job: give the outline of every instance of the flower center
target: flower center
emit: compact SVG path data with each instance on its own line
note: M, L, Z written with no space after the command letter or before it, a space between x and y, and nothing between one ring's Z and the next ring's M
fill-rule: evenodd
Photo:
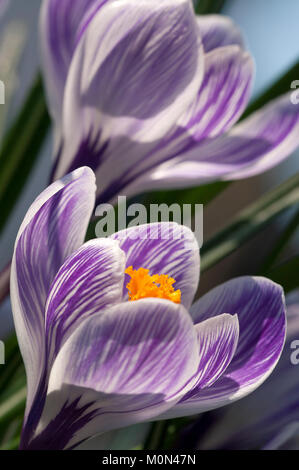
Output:
M134 301L140 299L152 297L170 300L176 303L180 303L181 299L181 292L179 289L175 291L172 285L177 281L165 274L159 275L157 274L150 276L148 269L140 268L135 271L131 265L124 271L132 278L126 286L129 292L129 300Z

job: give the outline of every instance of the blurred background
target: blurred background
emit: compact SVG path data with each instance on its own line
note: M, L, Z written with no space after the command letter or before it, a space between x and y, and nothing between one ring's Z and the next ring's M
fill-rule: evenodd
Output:
M247 42L247 46L256 61L256 78L252 98L256 97L299 59L299 30L298 26L299 10L299 0L289 0L285 2L278 0L226 0L222 13L231 17L241 27ZM39 68L38 18L41 0L10 0L0 0L0 78L6 85L6 104L0 106L0 140L18 111ZM281 165L261 176L233 183L204 209L204 238L206 239L228 223L237 212L255 200L259 196L286 179L299 170L299 151ZM201 294L217 284L237 275L248 274L256 274L257 268L279 233L285 226L292 215L290 211L248 243L202 276L200 287ZM0 238L0 270L4 267L11 257L16 234L24 216L33 199L47 186L51 165L51 136L48 136L37 163L8 223ZM13 328L9 300L0 306L0 339L5 338L6 334ZM299 236L295 234L282 256L286 257L295 252Z

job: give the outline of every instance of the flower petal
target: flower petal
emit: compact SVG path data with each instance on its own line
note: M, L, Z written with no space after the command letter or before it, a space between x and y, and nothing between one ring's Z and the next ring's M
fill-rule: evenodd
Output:
M239 118L247 104L249 98L253 76L253 63L249 54L236 46L227 46L213 51L205 56L205 71L203 81L195 99L169 132L160 140L147 145L135 142L134 144L125 139L119 141L107 151L107 161L97 169L97 179L102 179L100 199L111 200L114 196L122 190L122 194L133 194L150 188L156 184L150 177L151 173L156 176L164 165L172 167L172 162L188 151L198 147L200 141L209 137L215 137L230 128ZM167 179L166 170L165 177L157 182L161 188ZM118 161L118 173L114 170L116 157ZM130 155L123 164L123 155Z
M49 106L52 116L56 122L58 128L61 124L63 98L66 80L72 57L82 30L90 20L94 13L109 0L67 0L44 0L42 4L40 18L40 35L42 52L41 56L42 60L43 74L45 81Z
M220 414L216 411L211 415L213 426L208 430L200 444L200 449L258 449L277 446L284 439L290 438L297 430L293 422L299 422L299 400L298 396L299 378L297 367L299 342L299 291L287 295L287 334L286 343L277 366L269 378L256 392L241 400L227 407ZM283 435L279 434L283 431Z
M223 15L202 15L197 17L197 21L204 48L205 54L217 48L230 45L237 45L244 49L244 42L241 31L239 28L230 18Z
M219 48L206 55L205 62L205 72L203 81L198 94L197 99L191 106L188 111L177 124L187 130L198 141L207 137L214 137L221 134L233 125L239 118L243 112L249 100L254 72L254 68L253 61L250 55L237 46L229 46Z
M162 299L146 299L133 302L126 302L108 309L105 315L96 315L84 321L62 348L54 363L49 382L47 402L34 440L29 444L29 448L71 448L93 435L153 418L175 404L193 382L193 378L198 366L198 347L196 335L190 316L183 306Z
M196 379L196 384L182 399L179 403L165 413L159 418L169 418L197 413L193 410L198 404L197 397L200 391L209 387L224 373L231 361L235 353L238 344L239 334L239 325L237 315L222 314L214 318L210 318L196 325L199 347L199 364Z
M141 142L150 142L164 135L191 102L201 83L204 68L203 63L204 58L194 14L189 0L156 0L148 1L124 0L106 5L93 18L76 48L66 85L63 116L63 131L64 145L56 174L61 175L74 166L81 166L79 160L88 158L88 165L95 169L102 162L107 160L106 149L116 137L125 136L130 140ZM114 166L112 162L114 172L127 163L125 157ZM104 187L107 183L104 169L98 185ZM111 158L109 154L110 173L111 173ZM81 148L84 143L85 151Z
M28 389L27 408L28 412L43 371L45 348L45 309L47 293L56 273L67 257L83 243L86 230L94 204L95 196L95 180L93 172L88 168L81 168L49 186L34 202L28 211L21 226L16 240L12 264L11 277L11 298L15 324L19 344L26 368Z
M225 180L247 178L262 173L281 163L284 159L293 153L299 146L299 108L291 102L291 94L288 93L275 100L260 110L256 112L233 129L232 137L245 135L253 141L253 145L251 145L251 154L246 157L247 166L234 169L234 172L225 176ZM257 144L257 140L267 142L267 151L261 152L257 151L253 151L254 147L261 147Z
M175 279L174 289L181 289L181 302L188 309L191 305L193 299L198 286L200 268L199 265L199 247L193 232L185 226L174 223L163 222L143 225L126 229L111 236L111 238L119 241L120 247L126 254L126 267L133 266L134 269L144 268L150 270L150 275L157 274L166 274ZM124 295L124 300L128 299L128 292L125 286L129 280L128 274L125 278Z
M48 358L49 366L65 342L71 334L87 317L99 313L106 308L121 301L123 289L125 262L125 255L117 242L110 239L97 239L86 243L67 259L58 272L53 282L47 299L46 314L46 335L48 347Z
M291 103L289 93L273 101L234 127L227 133L214 138L210 138L198 143L190 143L190 150L158 166L134 182L129 192L137 192L142 189L165 187L186 187L214 180L231 180L249 177L263 172L280 163L294 151L299 145L299 107Z
M192 306L192 314L196 323L221 314L224 310L237 313L240 329L240 335L237 350L230 364L223 375L213 385L202 390L189 401L188 396L179 403L176 416L194 414L225 405L247 395L261 385L270 374L278 362L284 344L286 323L283 292L280 286L264 278L257 278L243 277L228 282L212 290Z
M200 323L195 326L198 337L200 358L198 372L196 388L199 389L205 388L211 385L222 375L234 356L237 347L239 336L239 324L237 315L233 315L224 314L216 317L208 319ZM193 391L190 391L191 397Z

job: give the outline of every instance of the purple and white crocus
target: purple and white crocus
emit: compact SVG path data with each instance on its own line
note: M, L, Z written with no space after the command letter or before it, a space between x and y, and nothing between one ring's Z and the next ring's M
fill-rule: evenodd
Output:
M97 197L103 202L114 201L118 194L130 195L158 188L186 187L216 180L231 180L245 178L265 171L279 163L293 152L299 145L299 107L291 103L289 94L280 97L236 125L248 103L254 74L253 60L245 48L240 31L228 18L216 15L195 17L191 0L62 0L43 0L40 29L43 69L49 107L54 121L56 141L55 149L56 161L53 171L54 180L81 166L87 165L95 171L98 186L101 190Z
M84 166L51 185L33 202L21 226L16 240L11 273L11 299L17 335L27 374L27 401L21 443L21 449L71 449L92 436L142 421L194 414L230 403L252 392L269 376L279 359L285 339L285 309L283 292L280 286L264 278L241 277L219 286L191 305L197 288L199 275L199 253L197 241L189 229L173 223L167 224L168 238L164 234L165 223L131 227L125 232L119 232L106 239L97 239L84 243L85 234L95 200L95 176L91 169ZM125 272L129 266L148 269L150 274L165 274L176 280L175 287L181 291L181 303L158 297L129 301L126 285L129 279Z

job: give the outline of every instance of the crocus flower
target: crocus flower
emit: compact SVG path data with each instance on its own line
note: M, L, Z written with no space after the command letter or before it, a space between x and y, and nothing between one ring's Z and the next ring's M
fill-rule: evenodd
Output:
M104 239L95 239L84 244L85 233L95 200L95 176L90 168L80 168L50 186L34 201L25 217L16 240L11 273L11 300L17 334L26 369L28 393L21 445L22 449L69 449L97 434L147 420L192 414L218 407L245 396L261 384L277 364L284 342L285 332L285 309L282 288L265 278L242 277L231 281L213 290L191 306L199 279L199 253L197 241L190 229L173 223L159 223L133 227Z
M252 57L245 49L240 30L227 18L216 15L195 17L191 0L75 0L43 0L40 33L41 37L43 70L47 91L49 107L55 123L56 134L54 178L58 178L78 167L87 165L95 171L102 202L113 201L118 194L131 195L156 188L171 187L186 187L216 180L231 180L244 178L263 172L279 163L299 146L299 107L291 103L289 94L280 97L236 125L248 102L254 73Z
M198 420L185 431L178 444L179 448L184 447L202 449L232 449L236 450L255 449L299 448L299 400L298 396L299 376L299 290L287 295L287 336L283 352L279 362L273 374L259 389L243 400L220 410L200 416Z

